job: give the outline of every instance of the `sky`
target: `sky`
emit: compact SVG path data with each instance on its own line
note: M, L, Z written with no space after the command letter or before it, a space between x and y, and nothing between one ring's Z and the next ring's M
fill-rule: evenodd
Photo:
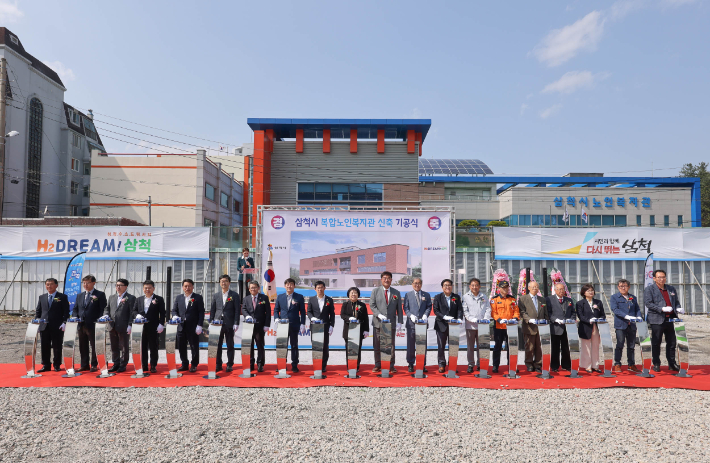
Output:
M199 146L238 146L253 140L246 120L250 117L307 118L428 118L433 124L422 148L425 158L481 159L497 174L551 175L572 172L603 172L608 175L673 176L683 164L710 160L710 0L642 0L542 2L305 1L226 2L150 1L92 2L88 1L0 0L0 23L18 35L26 50L58 71L68 89L64 101L79 108L93 109L107 151L119 153L194 150Z

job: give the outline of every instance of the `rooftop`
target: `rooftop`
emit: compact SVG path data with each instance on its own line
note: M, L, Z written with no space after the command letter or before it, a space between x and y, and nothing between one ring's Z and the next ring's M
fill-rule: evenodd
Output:
M385 139L396 139L407 140L407 130L414 130L422 134L422 141L424 140L431 126L431 119L291 119L269 118L248 118L247 123L252 130L262 130L273 129L275 138L277 139L296 138L296 129L304 129L304 138L313 138L318 139L323 138L323 129L331 129L331 139L350 139L350 129L357 129L358 139L377 139L377 129L385 129Z

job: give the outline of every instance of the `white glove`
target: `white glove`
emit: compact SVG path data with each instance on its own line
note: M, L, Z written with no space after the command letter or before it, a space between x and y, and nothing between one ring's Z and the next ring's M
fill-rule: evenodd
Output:
M501 322L499 323L503 324L507 324L508 322L508 320L506 319L501 319Z
M478 323L478 319L476 318L471 318L467 320L470 322L473 323Z
M537 325L537 320L535 319L530 319L528 323L533 325Z
M197 326L195 331L197 335L200 335L202 332L202 328L201 326Z
M448 321L453 319L453 317L448 315L443 317L445 321Z
M669 313L673 311L674 310L670 307L663 307L662 310L664 313Z
M358 321L357 318L353 317L350 317L349 320L349 322L356 322Z
M311 322L316 321L320 321L320 319L316 317L312 317L311 320Z
M396 323L396 331L399 331L401 327L401 324L400 323Z
M629 316L631 315L627 315L623 318L626 320L632 320L634 317Z
M249 317L246 317L245 321L249 323L253 323L254 321L252 317L251 316L247 316Z
M363 335L363 339L367 339L369 336L369 332L364 332Z
M333 331L333 327L331 327L333 326L329 327L329 331L328 332L330 337L332 335Z
M238 325L234 324L236 325L233 325L233 331L236 332L238 328Z
M270 328L265 326L264 328L264 332L267 332L269 329Z
M380 314L379 313L378 318L383 321L387 319L386 318L384 315Z
M176 315L172 317L172 320L176 320L180 317Z
M589 323L593 323L597 322L597 318L592 317L591 319L590 317Z
M555 319L555 323L560 324L564 324L564 320L559 319Z
M410 315L410 320L414 323L416 323L417 319L417 317L413 314Z
M684 309L680 307L676 309L676 312L680 314L684 314Z
M162 333L164 329L164 326L161 324L159 324L157 328L157 333Z
M141 320L145 318L140 314L139 313L136 317L136 319L140 319Z
M132 327L129 325L127 328L127 334L131 334Z
M60 330L65 331L66 324L65 323L61 323L63 324L59 326Z
M274 324L274 329L276 330L278 327L278 323L279 325L278 319L275 318L273 322Z
M306 329L305 325L303 324L301 325L300 326L300 333L303 334L305 333Z

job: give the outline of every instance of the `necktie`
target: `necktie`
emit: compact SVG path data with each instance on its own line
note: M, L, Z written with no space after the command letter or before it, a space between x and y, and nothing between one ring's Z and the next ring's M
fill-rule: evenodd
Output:
M559 303L562 304L563 303L563 299L559 299Z
M385 289L385 297L386 303L390 302L388 300L388 291L389 290Z
M417 290L416 294L418 305L422 304L421 303L421 299L420 294Z
M89 304L88 303L90 293L88 292L87 291L85 298L85 305Z
M255 310L256 306L256 296L253 296L253 307Z
M51 307L52 301L52 296L50 293L48 296L48 303Z

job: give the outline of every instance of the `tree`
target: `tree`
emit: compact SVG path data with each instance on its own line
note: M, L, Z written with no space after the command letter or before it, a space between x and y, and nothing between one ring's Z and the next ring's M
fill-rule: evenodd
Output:
M488 223L487 227L507 227L508 225L505 221L499 220L494 220L489 222Z
M710 227L710 173L708 170L709 165L705 162L700 162L699 164L695 165L688 163L684 165L680 172L679 177L691 177L700 178L701 184L701 225L704 227Z
M469 228L480 227L479 221L471 219L465 219L467 220L463 220L457 224L458 229L459 228Z

